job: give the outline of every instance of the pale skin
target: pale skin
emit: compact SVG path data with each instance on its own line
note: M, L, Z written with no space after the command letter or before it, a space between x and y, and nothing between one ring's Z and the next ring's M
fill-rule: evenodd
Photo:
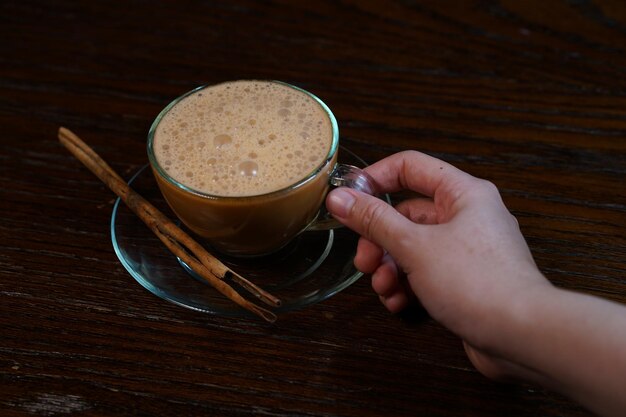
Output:
M417 298L432 317L461 338L469 359L480 372L493 379L525 381L542 385L565 394L600 415L626 416L626 306L588 295L556 288L539 271L515 219L506 208L496 187L491 183L474 177L442 161L415 151L407 151L390 156L368 167L367 172L376 180L380 192L391 193L408 189L426 196L405 201L394 207L374 197L346 188L333 189L326 201L327 208L338 220L361 235L355 259L356 268L372 276L372 287L388 310L397 313Z

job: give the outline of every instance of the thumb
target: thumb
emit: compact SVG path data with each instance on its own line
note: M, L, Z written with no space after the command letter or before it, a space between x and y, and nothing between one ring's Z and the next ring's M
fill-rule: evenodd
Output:
M346 187L342 187L331 191L326 200L326 205L329 212L339 221L362 236L384 248L391 254L401 255L403 247L406 243L408 237L412 236L416 225L384 201L370 195Z

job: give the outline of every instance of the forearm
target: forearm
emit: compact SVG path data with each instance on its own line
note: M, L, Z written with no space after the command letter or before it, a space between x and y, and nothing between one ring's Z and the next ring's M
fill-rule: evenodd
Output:
M501 355L535 372L539 376L538 381L572 398L594 411L603 415L624 415L626 411L626 306L595 297L554 288L550 288L534 295L526 308L518 308L511 327L506 331L512 337L499 348Z

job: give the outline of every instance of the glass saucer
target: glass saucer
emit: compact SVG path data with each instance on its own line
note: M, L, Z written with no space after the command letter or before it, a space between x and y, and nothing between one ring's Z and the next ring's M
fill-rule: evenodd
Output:
M277 253L259 258L245 259L219 256L220 260L233 270L280 298L283 305L272 311L279 313L303 308L329 298L357 281L363 275L352 265L359 236L345 227L333 230L304 232ZM198 311L229 316L251 315L216 291L207 283L195 275L175 256L168 251L162 243L134 213L118 198L113 208L111 223L111 236L114 249L122 264L135 280L152 293L172 303ZM132 188L149 201L171 219L175 218L159 191L151 170L145 165L128 181ZM339 154L339 162L362 167L366 166L365 162L353 153L342 147ZM235 290L240 290L236 284L231 284ZM240 292L244 297L249 298L246 292Z

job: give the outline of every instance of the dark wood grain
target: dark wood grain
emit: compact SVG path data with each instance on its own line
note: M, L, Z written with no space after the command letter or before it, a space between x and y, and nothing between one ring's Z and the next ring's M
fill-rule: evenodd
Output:
M146 291L121 266L110 244L109 225L114 196L56 142L56 130L61 124L74 130L126 178L146 163L145 140L152 119L171 99L198 85L242 78L280 79L306 88L327 102L339 120L343 144L370 163L399 150L419 149L496 183L517 218L541 269L555 284L626 303L626 4L621 0L532 1L336 2L239 1L235 2L50 2L25 0L0 2L0 306L0 415L84 415L457 416L585 416L590 414L570 400L536 387L493 383L477 373L466 358L460 341L417 308L399 316L389 315L377 300L366 277L333 298L309 308L281 316L274 326L255 320L200 314L165 302Z

